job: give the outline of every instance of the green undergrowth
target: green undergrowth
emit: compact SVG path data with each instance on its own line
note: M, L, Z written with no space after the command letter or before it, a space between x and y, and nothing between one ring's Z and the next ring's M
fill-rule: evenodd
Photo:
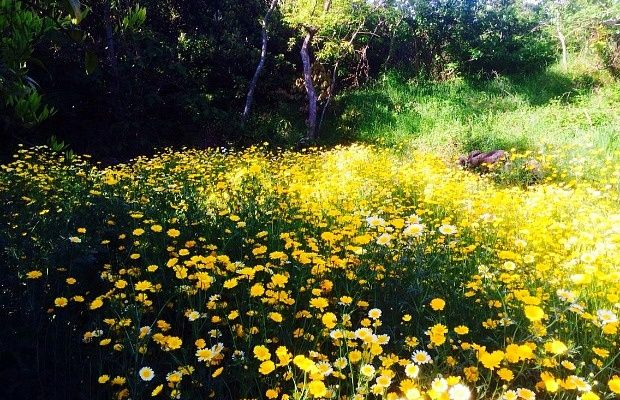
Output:
M512 77L499 76L486 80L478 80L459 78L441 82L432 82L416 79L407 79L390 72L365 88L345 93L338 98L337 105L339 117L332 121L323 139L329 141L359 141L384 144L390 146L407 144L416 147L434 150L460 152L496 149L536 150L548 145L559 147L567 145L590 145L610 155L620 148L620 84L601 73L577 72L577 68L572 68L566 73L558 67L553 67L541 74Z

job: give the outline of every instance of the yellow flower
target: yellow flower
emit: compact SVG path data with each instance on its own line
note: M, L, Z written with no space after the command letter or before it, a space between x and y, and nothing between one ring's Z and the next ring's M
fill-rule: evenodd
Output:
M151 393L151 397L154 397L158 395L163 389L163 384L159 384Z
M144 229L140 228L139 228L132 230L132 234L136 236L140 236L145 233Z
M36 279L40 278L43 274L41 271L37 270L33 270L26 273L26 277L29 279Z
M163 229L161 225L153 224L150 228L152 231L158 233L158 232L162 232Z
M279 361L278 364L280 366L288 365L291 361L291 354L290 354L285 346L279 346L276 351L276 357L277 355Z
M582 395L581 394L580 400L600 400L600 397L596 394L592 392L587 392Z
M306 373L311 372L317 371L318 369L315 363L310 359L302 355L299 355L294 357L293 362L296 366Z
M328 303L327 299L326 299L322 297L315 297L317 298L312 298L310 301L310 306L316 308L323 310L323 309L327 307L329 303Z
M98 377L98 383L103 384L104 384L109 381L110 377L109 375L105 374Z
M463 372L467 381L472 382L476 382L479 378L479 373L478 368L474 367L468 367L464 368Z
M68 302L67 298L63 297L59 297L54 300L54 302L55 306L60 308L65 307L68 303Z
M265 361L270 360L271 356L270 352L266 346L262 345L258 345L253 348L254 357L261 361Z
M265 246L257 246L259 247L255 247L252 251L253 255L258 256L265 254L267 250L267 247Z
M571 371L576 369L576 365L573 363L567 360L563 360L561 363L562 366L568 370Z
M348 305L352 303L353 299L351 297L347 296L341 296L339 300L340 304L344 305Z
M351 363L355 363L359 362L362 358L362 354L361 352L357 350L352 350L354 351L350 351L348 355L349 360Z
M153 284L149 281L145 280L143 281L139 281L139 282L135 284L135 290L138 291L152 291L153 289Z
M610 323L604 324L602 330L604 334L609 335L616 335L616 334L618 330L618 322L613 322L615 323Z
M514 375L512 371L506 368L502 368L497 371L498 376L503 380L508 382L514 379Z
M445 302L443 299L439 298L434 298L430 303L431 308L435 311L439 311L443 310L445 306Z
M188 276L188 272L187 268L184 267L179 265L177 265L173 267L173 269L175 272L175 277L178 279L184 279Z
M480 351L478 357L483 366L491 370L498 368L501 362L504 358L504 353L498 350L491 353L484 351Z
M176 229L170 229L167 231L167 235L170 237L175 238L180 236L180 231Z
M428 335L430 340L435 346L439 346L445 343L446 339L445 335L448 331L447 327L442 324L436 324L427 331L427 335Z
M267 375L269 374L275 370L275 365L273 361L269 360L268 360L261 363L259 368L259 372L263 375Z
M337 322L337 318L336 315L330 312L326 312L328 313L323 314L322 319L321 318L323 324L329 329L331 329L335 327Z
M182 344L182 339L178 337L174 336L167 336L165 340L164 346L164 350L168 351L171 350L176 350L180 348Z
M250 296L253 297L257 297L262 295L265 291L264 286L260 283L255 283L250 289Z
M600 357L605 358L609 356L609 352L608 350L596 347L593 347L592 349L595 354L596 354Z
M545 316L545 314L542 308L538 306L531 305L527 305L524 309L525 315L530 321L534 322L542 320Z
M277 286L283 287L288 281L288 277L284 275L280 274L274 274L271 278L272 283Z
M219 367L211 374L212 378L214 378L218 377L222 373L224 369L223 367Z
M540 374L541 381L542 381L547 392L552 393L556 392L559 390L560 384L559 386L559 381L549 372L545 371Z
M237 286L238 285L238 281L236 278L232 278L225 281L224 282L223 287L227 289L231 289Z
M369 378L371 378L375 373L375 369L372 365L368 364L364 364L364 365L360 367L360 373L365 376Z
M312 380L308 385L308 390L310 394L314 397L324 397L327 393L327 389L325 385L322 381L318 380Z
M418 374L419 374L420 368L417 364L409 363L405 368L405 373L407 377L413 379L417 378Z
M121 386L125 384L126 382L126 377L116 376L112 379L111 384L113 385L117 385Z
M553 341L545 343L545 351L558 355L565 353L568 349L566 345L562 342L558 340L553 340Z
M227 317L231 321L235 319L239 316L239 312L236 310L234 310L230 312Z
M458 334L459 335L464 335L470 332L468 327L463 325L460 325L454 328L454 332Z
M608 386L610 390L610 391L616 394L620 394L620 376L616 375L614 375L608 382Z
M270 319L278 323L282 322L283 320L283 318L281 314L277 312L270 312L268 316L269 316Z
M380 318L382 314L382 312L380 309L374 308L370 310L369 309L368 315L371 319L376 320Z
M92 301L89 307L92 311L93 310L100 308L103 304L103 300L102 302L101 298L96 298L96 299Z

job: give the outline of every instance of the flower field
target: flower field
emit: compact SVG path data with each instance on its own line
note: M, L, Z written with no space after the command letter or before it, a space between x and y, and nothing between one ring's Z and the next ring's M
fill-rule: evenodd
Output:
M620 165L599 154L588 157L563 150L511 155L508 167L483 176L429 154L358 145L293 152L252 148L244 151L206 150L168 151L104 169L85 157L68 157L45 148L24 149L0 171L0 192L4 275L15 278L12 290L18 312L31 318L34 330L53 329L76 356L68 368L82 370L81 386L88 398L259 399L580 399L612 399L620 397Z

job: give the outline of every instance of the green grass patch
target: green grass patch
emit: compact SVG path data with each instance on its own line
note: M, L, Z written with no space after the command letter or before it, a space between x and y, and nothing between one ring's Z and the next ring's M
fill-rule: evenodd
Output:
M490 80L457 79L441 82L431 82L404 78L392 73L384 75L365 88L345 93L338 97L336 115L324 137L324 141L359 141L384 144L389 146L406 144L418 147L441 149L452 148L457 151L501 149L537 149L547 145L558 146L589 143L610 153L620 148L620 84L604 76L585 72L564 73L556 66L536 75L509 77L498 76Z

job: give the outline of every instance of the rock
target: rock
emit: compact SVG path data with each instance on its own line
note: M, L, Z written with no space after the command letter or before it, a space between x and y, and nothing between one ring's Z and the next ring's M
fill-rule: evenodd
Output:
M503 150L495 150L488 152L484 152L476 150L471 152L466 156L459 157L459 163L462 167L470 169L486 169L488 170L490 166L507 160L507 153Z

